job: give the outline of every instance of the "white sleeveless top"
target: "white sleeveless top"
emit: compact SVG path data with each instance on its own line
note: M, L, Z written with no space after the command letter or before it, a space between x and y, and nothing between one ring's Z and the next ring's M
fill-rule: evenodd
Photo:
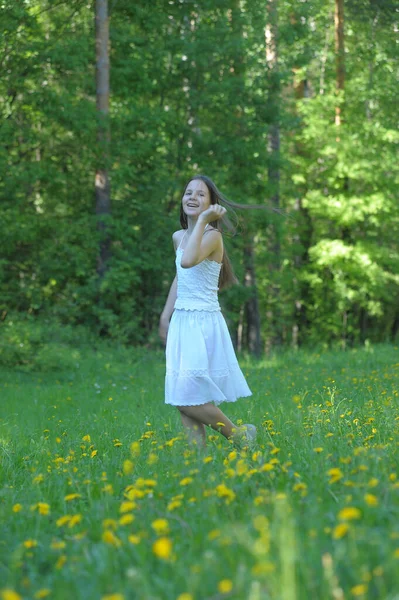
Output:
M181 261L184 250L181 248L181 244L187 232L183 236L176 253L177 285L177 298L174 307L176 309L190 310L217 311L221 310L218 299L218 284L220 272L222 264L212 260L206 259L194 266L189 268L185 268L181 267Z

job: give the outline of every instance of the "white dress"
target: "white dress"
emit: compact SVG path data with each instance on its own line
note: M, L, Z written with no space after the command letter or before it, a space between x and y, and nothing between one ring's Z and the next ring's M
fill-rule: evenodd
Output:
M237 361L229 332L220 308L217 293L221 264L207 259L191 268L181 268L181 260L183 252L180 241L176 254L177 284L177 297L167 336L166 355L165 403L177 406L192 406L213 402L217 404L236 401L239 397L247 397L252 395Z

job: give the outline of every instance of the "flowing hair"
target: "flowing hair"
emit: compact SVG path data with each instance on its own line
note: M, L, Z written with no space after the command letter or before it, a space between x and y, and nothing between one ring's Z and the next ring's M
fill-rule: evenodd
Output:
M208 177L204 175L195 175L189 179L185 187L193 180L200 180L204 182L209 191L211 204L217 204L224 205L235 213L234 208L245 209L257 209L270 210L282 214L281 210L273 207L269 207L265 205L243 205L227 199L220 191L212 180ZM238 280L235 274L230 260L224 246L223 251L222 265L219 278L219 288L222 289L238 283ZM234 227L228 217L225 214L223 217L210 223L212 227L222 233L226 229L230 231L234 231ZM184 212L182 202L180 208L180 223L183 229L188 229L187 215Z

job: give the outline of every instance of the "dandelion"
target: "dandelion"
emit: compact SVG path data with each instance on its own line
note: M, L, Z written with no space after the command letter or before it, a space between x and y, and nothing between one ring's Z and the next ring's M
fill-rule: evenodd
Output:
M218 591L223 594L226 594L231 592L233 588L233 584L231 580L227 579L223 579L225 580L221 580L218 584Z
M123 473L126 475L128 475L132 473L134 469L134 465L133 462L128 459L126 459L123 464Z
M398 558L399 560L399 548L396 548L393 554L394 559L395 558Z
M140 454L140 443L136 441L130 445L130 451L132 456L135 457L139 456Z
M343 520L353 520L360 519L361 517L361 512L358 508L354 507L344 507L338 514L338 519Z
M39 590L34 594L34 598L38 600L45 598L50 595L51 592L52 591L46 588L44 588Z
M317 448L313 448L313 450L314 452L319 454L320 453L324 451L325 450L321 447L315 447Z
M217 485L216 490L217 496L226 499L226 503L229 504L235 499L236 495L233 490L229 489L224 483Z
M24 547L28 549L35 547L37 547L38 543L36 540L32 539L28 539L23 542Z
M180 482L181 487L182 486L186 486L193 482L193 478L191 477L185 477L187 478L183 478Z
M153 553L159 558L164 560L168 560L171 556L172 550L172 543L170 539L166 537L161 537L155 541L152 547Z
M339 523L334 529L332 535L333 539L340 539L342 538L348 533L349 529L349 525L346 523Z
M91 443L91 439L90 435L86 434L88 435L84 435L86 436L82 437L82 441L86 442Z
M19 503L17 503L12 507L12 511L15 513L17 513L21 511L23 507L23 505Z
M93 450L91 453L90 457L93 458L97 455L98 451L97 450Z
M55 550L60 549L64 549L66 545L65 541L57 540L53 540L50 547Z
M364 595L367 591L368 587L366 584L359 584L351 588L351 594L356 597Z
M67 560L67 559L65 555L61 555L58 559L55 565L55 568L58 570L60 570L65 564Z
M169 533L169 524L167 520L161 518L154 521L153 521L151 525L157 535L165 535Z
M107 530L103 532L102 537L103 542L112 546L116 547L120 547L122 544L121 540L110 530Z
M364 499L368 506L373 507L374 507L378 506L379 502L377 497L375 495L371 494L367 493L369 494L365 494Z
M112 594L108 594L104 596L102 596L101 600L124 600L124 595L119 593L116 593Z
M1 591L1 600L22 600L21 596L16 592L13 590L9 589L5 589Z
M213 461L213 458L210 456L208 456L204 458L203 461L204 464L207 464Z
M332 483L338 482L343 476L341 469L337 468L331 468L327 473L330 477L330 482L329 480L330 485Z
M73 493L66 495L64 498L65 501L67 502L71 501L75 499L81 498L81 494L77 493Z
M187 593L186 592L179 595L176 600L194 600L194 599L192 595L193 594Z
M125 501L121 503L120 510L119 508L120 513L126 513L131 511L137 507L137 505L135 502L131 501Z
M135 518L133 515L129 514L124 514L119 520L119 524L123 526L126 525L127 525L133 522Z
M72 515L68 523L68 528L72 528L73 527L81 522L83 517L82 516L81 514L74 514L76 515Z
M136 545L140 543L141 539L142 538L138 535L136 534L132 534L128 536L128 540L131 544Z
M36 504L31 506L31 510L33 511L37 510L41 515L48 515L50 512L50 504L40 502Z

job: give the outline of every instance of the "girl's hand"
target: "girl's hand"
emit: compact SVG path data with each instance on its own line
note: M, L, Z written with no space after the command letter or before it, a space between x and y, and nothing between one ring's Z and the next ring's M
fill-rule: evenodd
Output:
M158 332L160 337L162 341L166 344L168 330L169 328L169 320L163 319L161 319L159 324L159 328Z
M200 214L199 218L206 223L210 223L219 219L224 216L226 212L225 208L218 204L214 204L210 206L210 207Z

